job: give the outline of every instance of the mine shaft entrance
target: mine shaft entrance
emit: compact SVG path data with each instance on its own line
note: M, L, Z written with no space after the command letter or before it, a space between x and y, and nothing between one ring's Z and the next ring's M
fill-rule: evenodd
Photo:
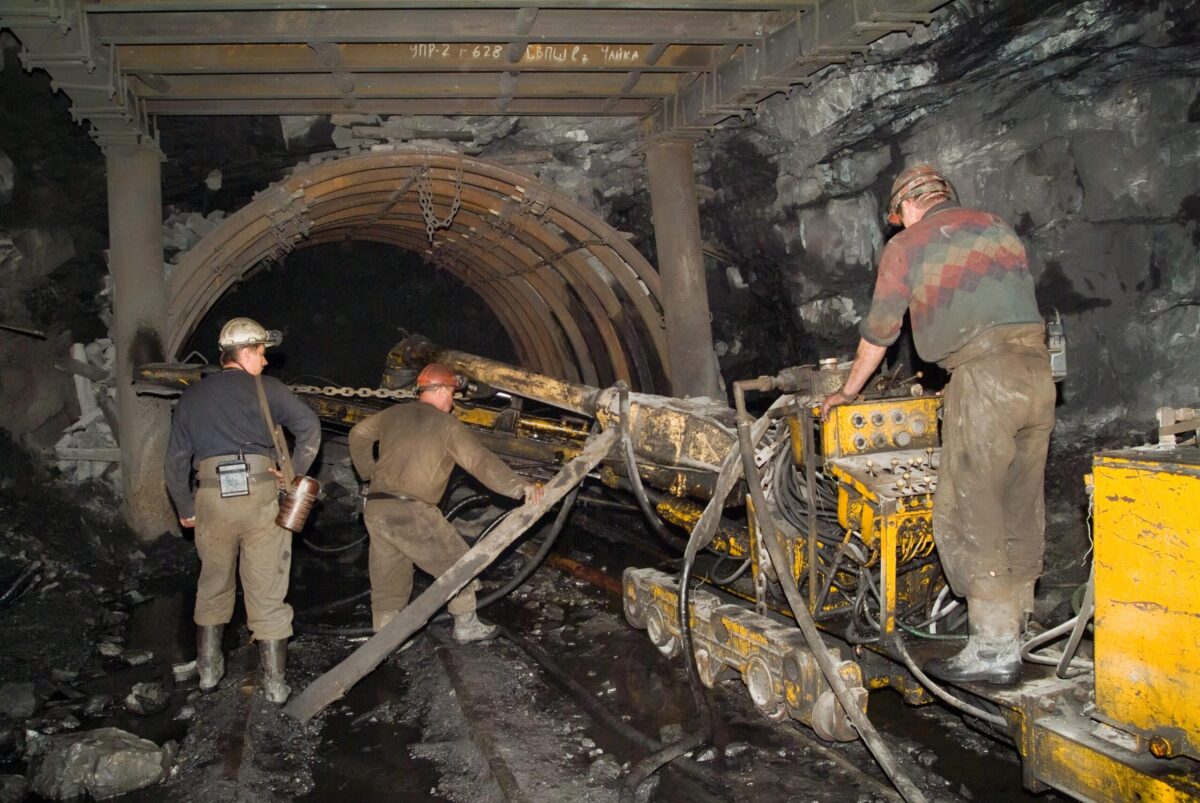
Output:
M406 151L346 157L300 169L224 220L179 260L168 281L168 352L179 357L202 320L223 295L254 272L281 261L295 249L351 241L374 241L414 252L473 291L505 330L520 365L546 374L591 385L606 385L621 378L646 391L665 388L667 375L659 275L623 235L595 214L536 178L487 161L434 151ZM345 274L353 285L356 273L351 265ZM371 289L361 287L364 300Z
M268 373L290 382L377 388L388 351L411 331L426 334L437 342L510 363L516 361L516 349L500 321L477 294L452 275L423 260L419 255L384 243L354 240L299 249L268 270L260 271L217 300L197 326L181 352L185 355L199 354L215 364L217 357L217 335L224 321L245 315L284 332L284 344L271 352Z

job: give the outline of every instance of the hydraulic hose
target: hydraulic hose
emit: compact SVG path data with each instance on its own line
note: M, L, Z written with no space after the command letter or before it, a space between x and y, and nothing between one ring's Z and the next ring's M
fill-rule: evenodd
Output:
M770 376L758 379L734 383L738 441L744 472L760 525L759 530L798 626L827 681L846 714L883 771L908 803L925 803L926 797L900 768L898 762L868 718L859 708L843 678L839 674L809 611L803 602L795 579L787 569L789 563L781 547L779 533L766 502L754 458L749 416L745 406L745 394L747 390L770 391L774 386Z
M674 743L663 747L645 758L632 767L621 790L620 799L622 803L632 803L641 784L664 765L712 740L714 725L714 718L711 706L703 690L694 656L688 604L691 571L699 548L693 544L695 540L695 528L685 550L679 584L678 611L683 656L690 689L700 717L700 728ZM628 386L618 382L619 398L619 421L630 481L643 513L661 539L670 537L650 505L637 470L630 431ZM709 504L716 502L719 511L724 495L718 496L719 487Z
M553 546L562 530L577 497L582 483L576 485L564 500L549 531L538 550L510 580L477 601L477 609L485 608L509 594L527 580L543 561ZM347 637L370 636L375 632L372 627L362 626L337 627L296 621L293 626L298 632L314 635L330 635ZM369 596L371 590L367 589L349 597L326 604L315 610L326 611ZM450 520L467 507L466 503L489 497L485 495L478 495L462 501L451 507L446 516ZM506 511L488 524L481 534L482 539L505 519L510 511ZM444 611L433 618L433 622L445 622L450 616Z
M630 414L629 387L623 380L615 384L619 392L619 422L622 448L627 470L628 478L635 497L648 524L661 541L675 549L678 549L678 539L672 536L653 508L637 468L636 459L633 445L629 418Z
M1009 727L1008 722L1001 716L987 712L977 707L963 701L950 694L926 675L910 656L901 638L897 635L893 641L893 646L897 651L908 669L919 682L941 700L952 707L992 725L1007 731Z
M685 550L679 588L677 613L680 623L682 654L690 685L695 694L700 687L688 612L690 596L690 573L697 554L711 543L721 519L724 502L742 476L742 467L737 448L730 450L723 461L714 485L714 491L699 519L693 527ZM708 722L700 731L643 759L631 772L622 788L621 799L628 802L636 792L636 788L657 769L681 755L674 748L688 743L698 735L706 734ZM755 423L754 430L760 438L765 431L769 420L765 415ZM700 695L704 703L698 702L702 717L707 709L707 698Z

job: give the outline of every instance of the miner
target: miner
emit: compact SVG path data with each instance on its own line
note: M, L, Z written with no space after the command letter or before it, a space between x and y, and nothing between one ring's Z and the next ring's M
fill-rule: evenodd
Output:
M535 503L542 497L542 486L524 480L492 453L452 413L454 394L463 384L460 377L443 365L431 363L417 377L418 402L393 406L362 421L349 432L351 458L360 477L371 483L363 516L370 536L369 563L373 626L381 630L408 603L412 589L414 564L435 577L446 571L467 552L467 544L437 508L455 464L498 494ZM466 587L446 606L454 618L453 639L463 644L491 638L497 629L480 621L476 615L475 581Z
M197 664L201 691L214 689L225 672L221 646L224 626L231 620L236 594L235 570L241 575L250 634L259 644L261 683L268 700L283 703L291 692L285 681L287 640L292 634L292 609L285 601L289 584L292 534L275 523L281 474L272 455L272 438L266 415L290 431L296 440L292 458L297 475L304 474L315 460L320 442L319 418L279 380L261 374L268 363L264 350L281 342L281 335L248 318L233 318L220 330L221 370L185 390L175 410L165 466L167 485L183 527L195 527L195 541L201 564L194 613L197 629ZM191 481L193 467L198 481L194 496Z
M882 252L870 313L862 320L856 358L843 388L824 399L822 414L858 395L900 333L904 313L909 312L917 354L951 372L944 396L939 482L934 498L934 538L951 590L968 601L969 637L965 647L953 657L931 660L924 669L947 681L983 681L1000 685L1016 684L1021 672L1020 638L1026 613L1032 612L1035 582L1041 572L1044 548L1044 472L1056 396L1041 317L1024 246L1013 230L996 215L959 206L952 183L933 166L922 165L904 170L894 182L886 213L888 223L904 226Z

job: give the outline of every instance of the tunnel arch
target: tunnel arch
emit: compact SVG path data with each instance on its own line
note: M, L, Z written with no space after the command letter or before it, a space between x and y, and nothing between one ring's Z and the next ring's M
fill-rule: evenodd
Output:
M665 391L669 384L659 276L647 260L602 218L536 178L490 161L445 152L408 150L343 157L296 169L290 176L257 194L250 203L225 219L183 256L168 278L168 353L177 356L203 317L224 293L264 265L276 262L294 249L354 239L385 243L418 254L472 288L496 316L511 339L522 367L567 380L603 386L622 378L643 391ZM422 186L432 195L434 216L445 220L456 197L461 202L450 224L428 239L418 192Z

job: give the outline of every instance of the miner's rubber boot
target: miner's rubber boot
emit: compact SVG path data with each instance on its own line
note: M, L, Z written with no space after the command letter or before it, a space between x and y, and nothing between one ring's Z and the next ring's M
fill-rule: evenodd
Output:
M287 643L285 639L259 641L259 648L261 683L264 694L269 701L278 704L284 703L290 695L292 689L286 684L285 674L287 655Z
M197 655L196 664L199 677L199 689L203 692L209 692L216 688L225 671L222 643L224 625L203 626L197 628Z
M462 645L487 640L493 638L497 635L498 629L495 625L486 624L478 618L475 610L468 613L454 615L453 638L455 642Z
M968 598L969 636L966 646L954 656L928 660L923 667L924 671L935 678L954 683L981 682L1002 686L1014 685L1019 682L1021 675L1020 633L1025 604L1015 593L1014 598L1005 600L979 600Z

